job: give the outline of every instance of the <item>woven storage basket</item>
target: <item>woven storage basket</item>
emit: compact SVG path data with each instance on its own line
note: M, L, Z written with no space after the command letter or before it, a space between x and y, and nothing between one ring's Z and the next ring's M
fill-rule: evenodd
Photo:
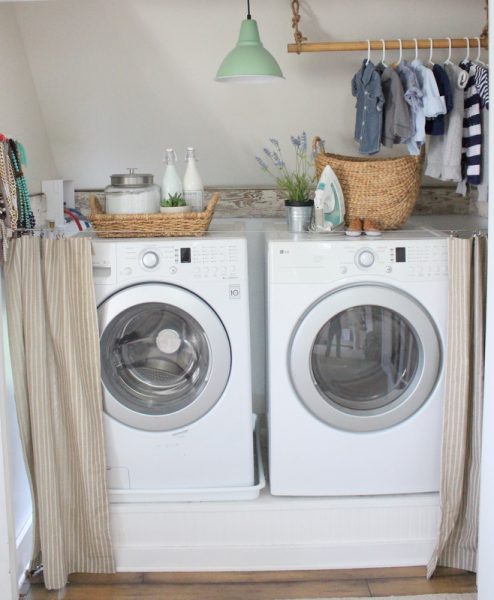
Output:
M370 218L382 229L396 229L401 227L412 213L420 189L423 158L423 153L416 156L409 155L397 158L375 159L348 156L326 153L321 138L315 137L313 144L317 179L319 178L325 166L329 165L335 173L342 187L346 211L345 218L347 225L352 218Z
M201 236L207 231L214 212L215 207L220 198L219 194L215 193L210 199L206 209L201 212L192 212L169 215L164 213L150 214L106 214L102 209L101 205L96 196L90 196L89 201L91 212L89 218L98 236L108 238L155 237L170 237Z

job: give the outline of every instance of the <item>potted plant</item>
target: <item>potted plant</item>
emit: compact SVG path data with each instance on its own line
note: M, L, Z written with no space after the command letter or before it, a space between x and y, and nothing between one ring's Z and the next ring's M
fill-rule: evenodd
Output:
M282 154L281 148L278 140L271 138L270 143L274 149L264 148L264 154L269 158L269 164L261 158L256 156L256 159L260 166L274 178L278 187L284 192L287 212L289 230L293 232L307 231L310 225L313 205L313 193L316 176L312 159L307 156L307 136L304 131L299 136L291 136L291 142L295 152L295 164L292 171L288 168Z
M186 204L182 194L178 193L174 193L173 195L169 195L168 199L162 199L160 202L160 213L170 213L172 214L190 212L191 210L191 206Z

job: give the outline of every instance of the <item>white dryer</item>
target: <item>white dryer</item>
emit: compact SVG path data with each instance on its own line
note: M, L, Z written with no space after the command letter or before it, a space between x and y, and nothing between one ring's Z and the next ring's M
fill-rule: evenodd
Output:
M129 491L119 497L125 501L139 500L145 491L249 487L253 485L254 477L246 238L242 233L216 235L212 233L200 238L94 240L93 268L100 332L101 370L104 398L104 417L109 489Z
M267 230L268 392L269 464L271 492L276 495L363 495L431 492L439 490L440 454L443 390L443 363L446 333L448 300L448 269L447 236L425 229L387 232L380 238L351 238L341 235L287 234L285 224L275 224Z

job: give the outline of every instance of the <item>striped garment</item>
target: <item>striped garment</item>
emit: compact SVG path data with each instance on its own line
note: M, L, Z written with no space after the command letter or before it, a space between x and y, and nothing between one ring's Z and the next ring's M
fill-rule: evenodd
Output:
M481 65L477 65L475 72L475 84L479 93L480 99L481 108L489 109L489 80L488 69Z
M475 83L475 79L476 65L469 63L461 63L460 67L467 71L469 75L464 94L464 109L462 151L463 174L467 184L480 185L482 180L481 173L481 161L482 141L480 96Z

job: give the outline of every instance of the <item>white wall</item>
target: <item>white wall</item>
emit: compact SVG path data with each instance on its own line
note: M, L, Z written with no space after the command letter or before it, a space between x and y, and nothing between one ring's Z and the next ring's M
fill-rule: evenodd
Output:
M489 192L489 232L487 304L488 308L486 330L486 361L484 397L483 434L481 472L481 487L479 529L479 557L477 583L479 600L491 600L494 596L494 571L493 567L494 545L494 512L492 508L494 504L494 375L492 367L494 356L494 251L493 243L494 235L494 191L491 185ZM490 174L494 173L494 122L491 118L489 125L489 138L490 142L489 153L489 170ZM489 20L489 29L493 32L494 22L494 13L490 13ZM494 49L491 44L489 51L489 62L493 65L494 57ZM494 83L491 77L490 84L490 94L494 94Z
M40 192L40 179L58 176L56 170L30 69L20 35L14 7L8 4L0 4L0 131L22 142L27 151L28 165L25 171L31 193ZM4 474L9 484L2 492L5 496L5 502L12 512L9 533L9 540L12 562L9 579L18 580L28 563L31 551L30 546L31 504L30 493L18 431L6 335L6 325L4 317L4 307L3 286L0 281L0 301L2 308L0 316L0 336L2 340L0 350L0 389L2 400L2 418L0 439L6 462L0 473L2 484Z
M258 20L263 44L277 57L287 80L265 86L225 85L212 81L220 62L236 41L241 20L246 16L245 0L53 0L49 2L20 2L15 7L60 177L74 179L77 188L102 187L109 183L109 176L130 167L153 173L159 184L163 170L162 159L164 147L174 146L182 160L185 146L194 145L198 150L202 175L206 185L270 184L270 179L259 170L254 158L270 137L278 137L289 153L289 134L306 130L311 138L316 133L327 140L327 147L340 152L353 152L354 102L350 92L350 80L366 53L287 54L286 44L293 41L290 3L286 0L252 1L252 16ZM301 30L311 41L409 37L478 36L484 24L483 0L469 0L467 8L463 0L345 0L304 0L301 4L302 13ZM437 56L444 61L447 51L438 51ZM427 60L429 51L423 50L420 55ZM454 53L456 58L463 57L464 51ZM390 61L397 56L397 51L389 54Z
M0 93L0 132L20 141L26 147L28 162L25 172L31 194L41 191L40 181L44 178L56 178L57 174L38 100L37 93L33 83L30 69L19 33L14 6L7 4L0 4L0 72L1 76Z
M18 597L16 574L18 565L15 546L16 534L15 524L18 520L18 515L14 510L12 474L12 444L10 413L11 400L6 383L6 375L3 342L0 346L0 396L1 400L0 407L0 597L13 600ZM0 335L5 341L3 319L0 318ZM2 284L0 279L0 295L3 295ZM25 496L29 499L29 494L26 490Z
M2 299L0 315L0 394L3 399L1 411L0 437L5 457L6 496L10 517L11 537L10 541L12 556L15 561L12 575L16 582L22 579L31 559L32 547L32 508L30 488L26 470L19 432L16 410L10 359L10 354L7 334L8 330L4 298L4 287L3 274L0 274L0 298Z

